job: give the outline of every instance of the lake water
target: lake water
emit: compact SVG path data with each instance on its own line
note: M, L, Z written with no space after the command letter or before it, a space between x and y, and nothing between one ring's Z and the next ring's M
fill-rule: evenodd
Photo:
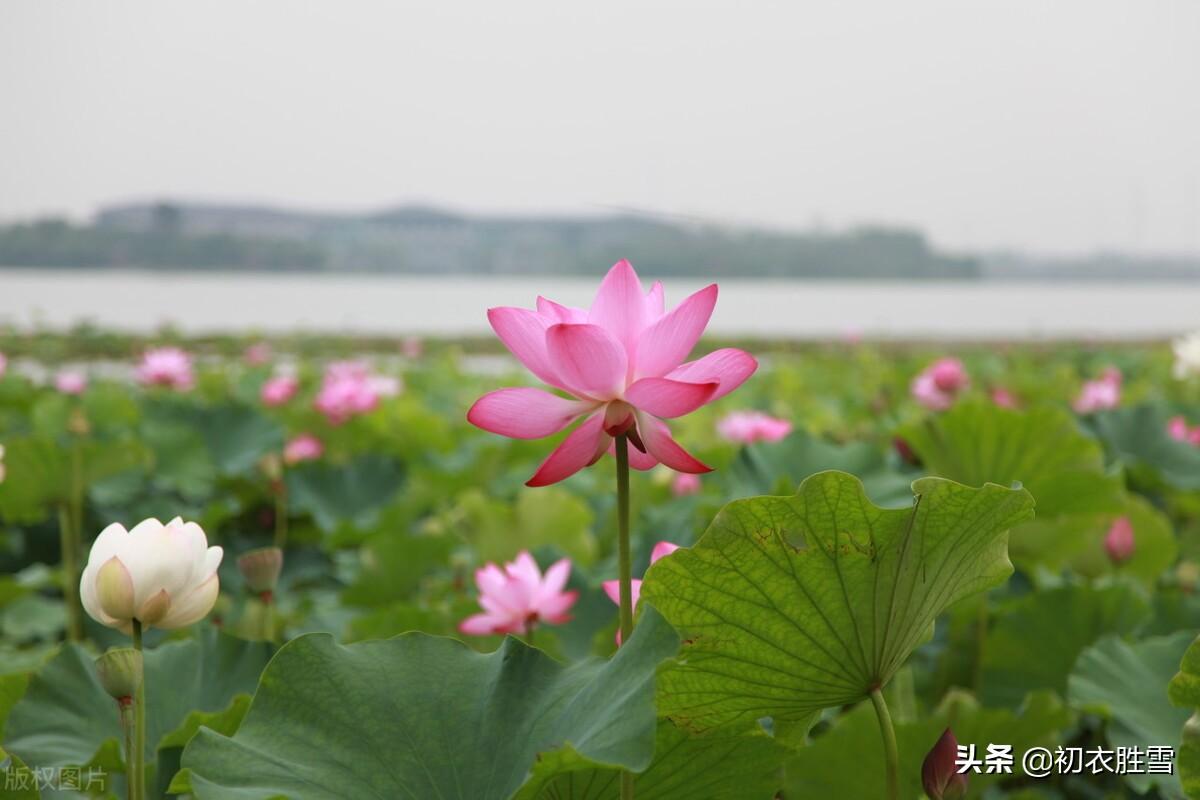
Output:
M157 273L138 271L0 270L0 323L61 328L86 320L106 328L149 333L167 322L188 333L252 330L274 334L305 330L386 335L424 334L446 336L487 333L486 308L499 305L531 306L538 293L575 306L589 303L597 279L517 277L452 278L211 273ZM1200 327L1200 283L971 283L791 282L722 280L718 305L709 330L718 335L822 339L853 335L889 339L1012 339L1163 338ZM668 284L669 305L704 284L698 280L675 280Z

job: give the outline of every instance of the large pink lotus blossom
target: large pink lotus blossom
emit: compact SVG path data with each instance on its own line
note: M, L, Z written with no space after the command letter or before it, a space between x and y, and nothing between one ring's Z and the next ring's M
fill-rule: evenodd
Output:
M310 434L301 434L292 438L286 443L283 453L283 459L286 464L293 465L305 461L319 459L324 454L324 446L320 439Z
M1119 565L1127 561L1133 556L1135 549L1135 542L1134 529L1128 517L1122 516L1114 520L1104 540L1104 546L1107 554L1113 563Z
M513 438L534 439L556 434L578 419L583 420L548 457L526 484L533 487L555 483L598 461L605 452L615 452L614 437L625 433L634 447L628 449L630 465L643 471L661 463L679 472L702 473L711 469L686 452L672 437L664 419L682 416L735 390L757 369L756 359L739 349L721 349L693 362L682 363L698 341L714 309L718 291L715 283L688 297L669 313L665 311L663 287L657 282L644 294L638 275L627 261L619 262L607 273L589 310L566 306L538 297L536 311L511 307L492 308L488 313L490 324L510 351L541 381L570 395L565 397L537 388L505 388L483 396L469 409L468 420L480 428Z
M269 379L263 384L260 395L263 404L270 407L276 407L285 404L293 398L299 389L299 382L296 377L289 375L278 375Z
M666 541L657 542L652 550L650 563L652 565L662 558L678 550L680 546ZM620 580L610 580L602 582L603 589L612 602L620 606ZM632 606L635 612L640 598L640 588L642 584L642 580L634 578L631 582L631 600ZM620 630L617 630L617 645L621 644Z
M777 442L787 437L794 430L791 421L773 417L759 411L739 411L728 414L717 423L718 434L728 441L743 444L758 442Z
M949 356L937 360L916 376L912 382L910 389L913 398L919 403L930 410L941 411L950 408L956 398L970 386L969 376L961 360Z
M543 575L533 557L526 551L521 551L514 560L501 567L491 562L476 571L475 578L479 593L479 602L484 611L469 617L460 623L459 630L469 635L514 634L528 634L537 623L560 624L570 620L569 611L579 597L576 591L563 591L569 577L571 565L569 559L564 558L553 564Z
M86 390L88 383L87 375L82 372L71 370L63 370L58 373L55 378L55 387L58 392L69 395L80 395Z
M1116 408L1120 401L1122 382L1122 376L1119 370L1113 367L1105 368L1099 379L1085 382L1073 405L1075 411L1081 414L1087 414L1102 410Z
M188 390L195 384L191 356L180 348L168 346L167 347L151 348L144 353L136 372L136 379L144 385L163 386L181 390Z

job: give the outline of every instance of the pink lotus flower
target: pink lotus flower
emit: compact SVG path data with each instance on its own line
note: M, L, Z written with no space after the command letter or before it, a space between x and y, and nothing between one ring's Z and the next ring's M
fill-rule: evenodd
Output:
M1000 387L992 388L991 395L992 402L999 407L1009 409L1016 409L1019 405L1015 395L1006 389Z
M676 473L672 481L671 487L673 495L680 497L699 493L701 490L701 480L698 475L687 473Z
M322 384L314 403L317 410L324 414L331 425L339 425L356 415L370 412L377 407L380 395L366 364L356 361L345 361L328 364Z
M286 443L283 454L284 462L289 465L320 458L324 452L324 446L321 440L310 434L301 434L292 438Z
M923 789L930 800L960 800L966 793L968 782L967 774L959 772L956 761L958 754L958 743L951 729L947 728L925 757L921 769Z
M1122 379L1120 371L1110 366L1102 374L1100 378L1091 381L1085 382L1073 405L1076 412L1082 414L1093 413L1100 410L1115 408L1120 402Z
M1168 422L1167 428L1168 434L1172 439L1182 442L1188 442L1191 431L1186 419L1180 415L1171 418Z
M759 411L740 411L730 413L717 423L717 432L726 440L734 443L747 444L761 441L768 442L778 442L790 434L793 429L792 423L786 420L772 417Z
M678 550L680 546L666 541L659 541L652 550L650 563L652 565L662 558ZM620 606L620 581L616 580L603 581L603 589L612 602ZM631 581L631 601L635 613L640 597L640 588L643 580L635 579ZM616 639L618 646L622 643L619 629Z
M243 356L245 363L251 366L259 366L267 364L271 359L273 354L271 346L266 342L257 342L248 346L245 350Z
M299 382L295 376L281 375L270 378L263 384L260 394L261 399L265 406L276 407L285 404L294 397L299 387Z
M1130 559L1133 555L1135 550L1135 543L1134 530L1131 522L1128 517L1121 516L1114 520L1105 538L1104 543L1105 550L1112 563L1119 565Z
M493 308L488 311L489 322L513 355L543 382L570 395L566 398L537 388L505 388L481 397L468 412L468 421L485 430L514 438L537 439L557 433L579 418L584 421L552 452L526 484L539 487L560 481L599 460L605 452L615 452L614 437L625 433L633 445L629 450L630 465L643 471L661 463L679 472L702 473L711 469L686 452L672 437L664 419L682 416L735 390L755 371L758 362L743 350L721 349L693 362L683 363L705 329L718 297L715 283L688 297L668 314L665 310L662 284L656 283L644 294L637 274L627 261L620 261L607 273L589 310L563 306L539 296L536 311L510 307Z
M569 611L576 601L579 593L572 591L563 592L569 576L571 564L569 559L561 559L546 570L544 577L528 551L521 551L513 562L505 564L502 568L492 562L476 571L475 578L479 593L479 602L484 612L470 616L459 624L459 631L471 635L528 634L537 623L561 624L570 620Z
M953 403L957 396L969 387L969 376L960 359L947 357L937 360L914 378L910 388L911 394L918 403L931 410L939 411L948 409Z
M136 371L136 379L144 385L163 386L181 390L189 390L194 384L191 357L179 347L168 347L150 348L145 352Z
M63 394L74 395L82 394L86 389L88 382L87 376L83 372L65 370L58 373L55 378L55 386L57 391Z

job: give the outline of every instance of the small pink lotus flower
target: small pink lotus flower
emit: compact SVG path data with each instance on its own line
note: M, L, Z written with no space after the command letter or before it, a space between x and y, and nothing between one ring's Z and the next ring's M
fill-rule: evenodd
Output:
M299 382L296 377L288 375L278 375L269 379L263 384L260 394L261 400L266 406L275 407L283 405L294 397L299 387Z
M248 346L245 350L243 355L243 359L245 363L251 366L261 366L267 364L271 359L273 355L272 349L269 343L265 342L257 342Z
M81 394L86 390L88 383L87 377L83 372L65 370L59 372L55 378L55 387L58 392L69 395L77 395Z
M324 454L324 446L320 439L310 434L301 434L292 438L286 443L283 454L283 459L286 464L293 465L305 461L319 459Z
M678 550L681 546L665 541L659 541L652 550L650 563L652 565L662 558ZM620 580L610 580L602 582L603 589L612 602L620 606ZM633 579L631 583L631 601L635 613L640 599L640 588L643 580ZM616 640L619 647L621 643L621 635L618 629Z
M948 409L953 403L957 396L969 387L969 375L960 359L949 357L937 360L916 376L911 384L910 391L915 400L928 409L939 411Z
M991 392L991 398L993 403L1000 408L1011 409L1015 409L1019 406L1016 396L1006 389L1001 387L994 387Z
M1133 526L1128 517L1122 516L1114 520L1104 540L1104 546L1107 554L1113 564L1119 565L1127 561L1133 556L1135 549L1135 539Z
M515 560L500 567L492 562L476 571L475 578L479 593L479 602L484 612L470 616L459 624L459 630L468 635L513 634L528 634L537 623L562 624L572 619L568 613L579 595L576 591L563 591L569 577L571 565L569 559L564 558L554 564L542 575L535 560L527 551L520 551Z
M325 415L330 424L339 425L356 415L367 413L377 408L380 395L366 364L357 360L330 363L326 369L321 387L314 402L316 409Z
M136 371L136 379L144 385L163 386L183 391L192 388L194 381L191 357L180 348L169 346L149 349L145 352Z
M1167 430L1169 436L1176 441L1188 442L1191 431L1186 419L1181 414L1173 417L1168 421Z
M1119 370L1113 367L1109 367L1104 370L1099 379L1085 382L1073 405L1076 412L1082 414L1089 414L1101 410L1116 408L1120 401L1122 381L1122 376Z
M958 771L957 761L958 753L958 743L951 729L947 728L924 759L922 766L922 783L926 794L930 800L959 800L966 795L968 780L967 775Z
M717 430L720 436L730 442L742 444L749 444L762 441L771 443L780 441L788 436L794 428L790 421L773 417L759 411L740 411L728 414L717 423Z
M701 480L698 475L687 473L676 473L672 481L671 488L673 494L678 497L696 494L701 491Z
M708 323L718 295L715 283L693 294L668 313L660 282L644 294L638 276L628 261L620 261L607 273L589 310L567 307L539 297L536 311L507 307L489 309L491 326L512 353L539 379L571 396L566 398L537 388L505 388L481 397L468 412L468 421L485 430L514 438L535 439L555 434L579 419L584 420L547 458L526 485L542 486L558 482L599 460L607 452L615 452L614 437L625 434L633 446L628 450L630 465L644 471L660 463L679 472L702 473L711 469L686 452L672 437L664 419L682 416L735 390L757 369L756 359L739 349L721 349L695 361L684 363Z

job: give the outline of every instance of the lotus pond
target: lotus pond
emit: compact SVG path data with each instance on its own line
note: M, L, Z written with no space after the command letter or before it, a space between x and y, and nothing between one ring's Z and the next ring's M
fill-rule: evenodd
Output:
M306 340L133 342L97 334L6 338L0 399L0 797L356 798L581 800L630 796L667 799L1200 797L1200 646L1190 650L1200 619L1200 379L1176 372L1170 344L973 346L739 343L759 361L757 371L728 396L657 394L650 407L686 406L668 435L711 472L693 475L669 470L653 419L588 406L632 460L628 493L618 493L618 461L590 442L585 466L542 487L525 486L560 441L505 437L468 423L467 409L496 388L543 385L509 355L471 343ZM218 573L161 579L195 593L159 601L138 594L155 565L131 554L117 579L100 574L125 541L104 548L96 540L110 525L183 518L203 531L196 547L221 547ZM622 598L621 500L629 500L629 596ZM137 678L124 689L108 651L138 653ZM134 651L121 604L130 604L142 650ZM534 424L524 408L492 426ZM193 527L170 523L151 534L183 537ZM622 599L637 616L620 637ZM973 754L981 765L960 774L955 762ZM1048 770L1026 755L1047 752ZM723 344L701 341L697 357ZM134 595L118 596L130 574Z

